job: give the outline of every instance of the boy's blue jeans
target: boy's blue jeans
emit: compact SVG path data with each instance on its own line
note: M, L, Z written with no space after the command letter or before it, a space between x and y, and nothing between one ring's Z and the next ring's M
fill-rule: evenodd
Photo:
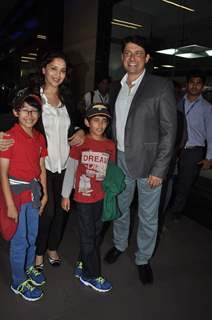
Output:
M30 267L34 265L35 255L35 248L36 250L35 243L36 239L38 230L38 225L39 213L38 209L33 208L31 201L21 206L20 212L19 213L19 217L17 230L10 243L10 261L12 276L12 285L16 286L26 280L26 275L25 271Z
M77 202L77 209L78 219L80 238L80 252L78 260L83 262L83 276L86 278L98 278L101 274L101 265L99 247L99 237L102 227L102 223L101 218L103 206L103 200L91 203L81 203Z

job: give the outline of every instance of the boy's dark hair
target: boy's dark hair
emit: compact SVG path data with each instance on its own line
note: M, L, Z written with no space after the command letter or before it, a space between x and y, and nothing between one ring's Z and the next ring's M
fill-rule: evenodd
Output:
M206 82L206 76L204 72L200 70L196 69L192 69L194 70L190 70L186 77L187 84L191 79L192 78L200 78L202 81L204 85Z
M150 49L147 39L138 35L135 34L135 35L130 36L126 37L122 40L121 49L122 53L124 52L125 46L129 43L133 43L143 48L144 49L146 54L151 54Z
M40 96L28 90L28 88L25 88L25 89L18 91L13 99L11 103L12 108L16 111L19 111L23 106L25 102L31 106L35 108L40 112L41 112L42 108L42 102Z

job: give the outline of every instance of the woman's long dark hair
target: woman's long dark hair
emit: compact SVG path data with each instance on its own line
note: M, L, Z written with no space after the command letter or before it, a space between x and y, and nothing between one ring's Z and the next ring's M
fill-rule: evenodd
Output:
M35 92L39 91L41 86L42 87L45 83L45 77L42 71L43 67L44 68L56 58L59 58L65 61L66 65L66 75L64 80L61 85L60 83L59 90L59 97L63 104L64 102L65 104L64 98L66 101L66 98L71 97L70 82L70 65L69 61L67 57L63 52L59 51L50 51L52 52L47 52L41 56L39 66L39 73L37 78L34 82L34 90Z

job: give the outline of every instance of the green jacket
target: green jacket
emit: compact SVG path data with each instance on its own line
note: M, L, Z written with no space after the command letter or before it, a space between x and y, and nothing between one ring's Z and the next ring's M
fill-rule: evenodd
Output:
M103 188L105 192L105 196L103 206L102 221L107 221L116 219L120 216L120 212L117 206L117 201L116 196L124 190L125 186L125 181L124 183L125 176L121 169L115 164L111 162L108 163L107 169L106 176L103 182Z

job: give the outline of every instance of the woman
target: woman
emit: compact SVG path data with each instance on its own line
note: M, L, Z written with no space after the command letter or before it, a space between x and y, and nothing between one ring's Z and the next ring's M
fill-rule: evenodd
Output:
M36 260L36 265L38 269L42 269L44 264L44 256L47 250L49 263L54 266L59 266L62 261L57 251L63 235L67 217L66 213L62 210L60 205L61 199L61 194L63 179L69 154L69 142L76 143L83 143L84 133L81 129L74 134L74 130L76 130L76 123L73 111L72 100L70 96L68 79L69 77L69 68L66 57L63 53L56 52L52 52L45 55L41 61L40 72L41 77L40 86L40 94L43 102L42 115L38 124L38 129L43 133L46 138L48 151L48 155L45 160L47 175L48 201L44 212L40 218L38 235L37 239Z

